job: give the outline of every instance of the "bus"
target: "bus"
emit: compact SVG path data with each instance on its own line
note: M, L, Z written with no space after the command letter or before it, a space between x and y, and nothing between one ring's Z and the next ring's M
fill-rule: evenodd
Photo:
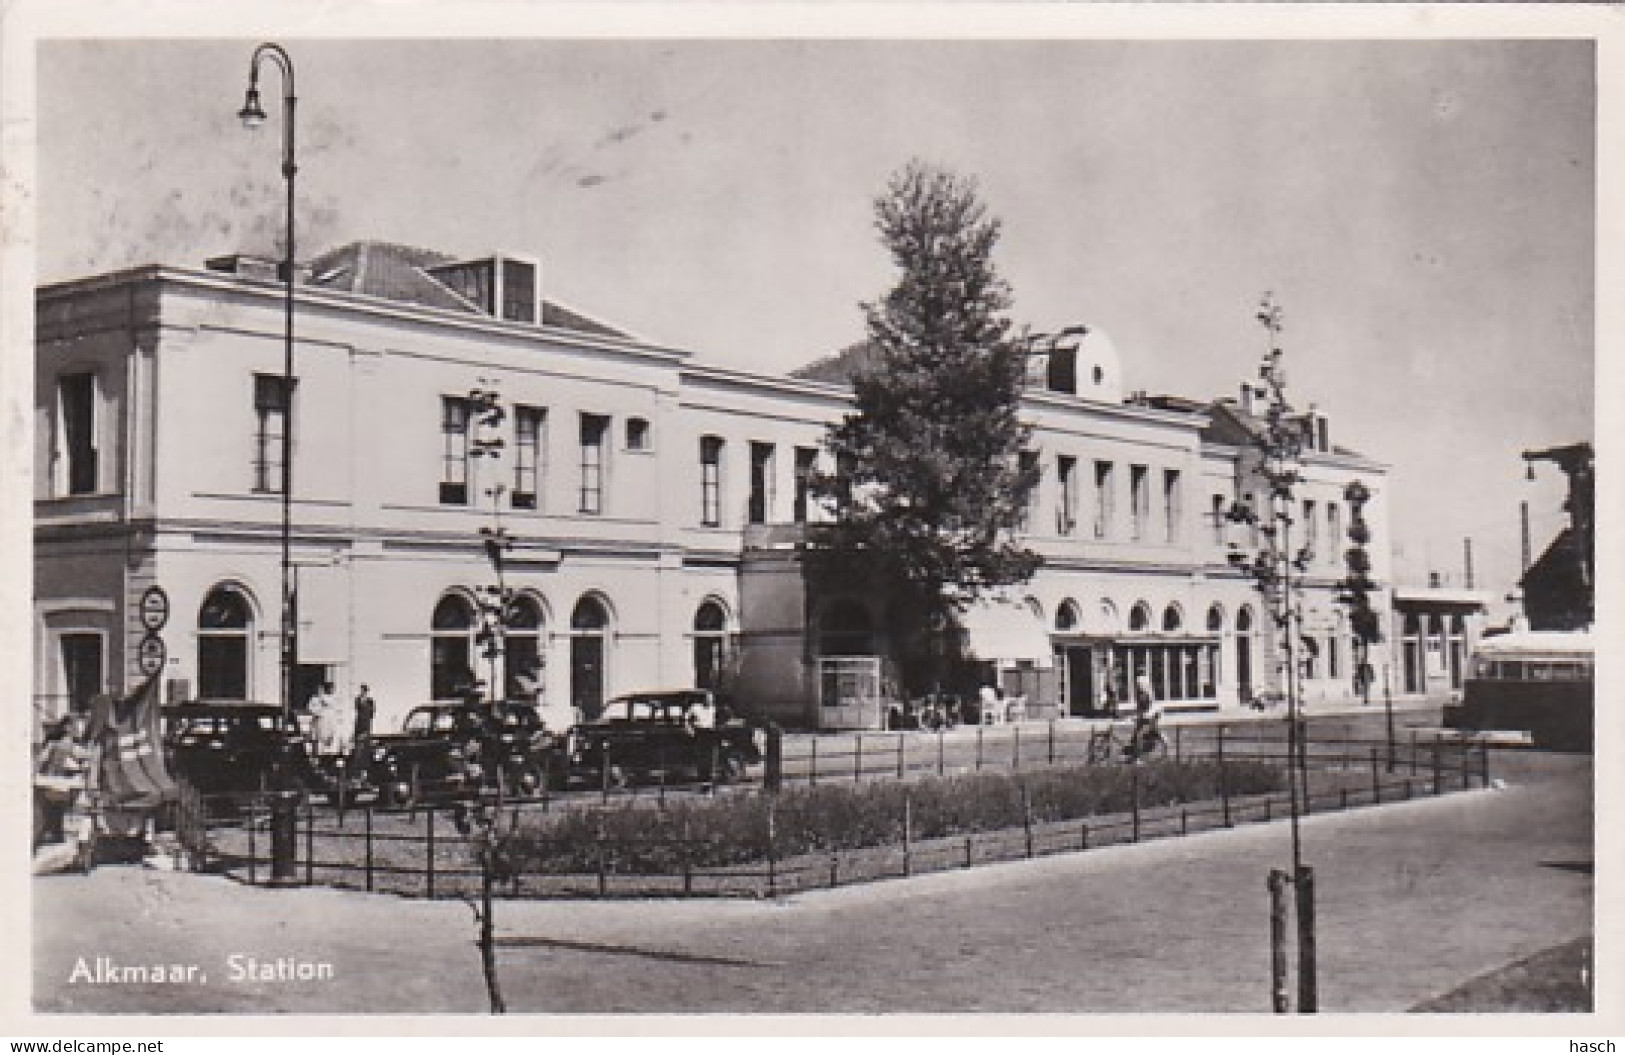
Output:
M1460 705L1446 709L1445 726L1466 732L1518 731L1527 733L1534 746L1566 750L1591 750L1594 742L1594 645L1590 630L1570 632L1548 631L1521 631L1483 638L1475 649Z

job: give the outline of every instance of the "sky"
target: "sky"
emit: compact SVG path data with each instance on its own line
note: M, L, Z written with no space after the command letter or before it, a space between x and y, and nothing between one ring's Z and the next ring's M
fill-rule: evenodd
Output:
M1594 438L1595 52L1587 40L1320 41L970 40L284 40L297 67L300 258L359 238L378 238L471 256L505 249L541 257L545 295L710 364L779 375L863 337L861 302L878 299L896 278L873 230L873 203L891 174L916 157L972 177L1003 233L993 263L1014 289L1013 321L1045 331L1080 322L1111 335L1130 388L1202 398L1234 393L1265 347L1253 310L1266 290L1283 306L1290 398L1328 413L1335 441L1388 464L1398 574L1415 584L1435 570L1459 585L1469 537L1478 587L1507 592L1519 573L1519 502L1529 500L1536 555L1562 524L1563 477L1548 463L1527 482L1521 450ZM280 81L269 67L262 87L271 122L253 135L236 122L254 39L46 41L37 50L37 276L47 283L150 262L194 267L219 253L276 251L282 225Z

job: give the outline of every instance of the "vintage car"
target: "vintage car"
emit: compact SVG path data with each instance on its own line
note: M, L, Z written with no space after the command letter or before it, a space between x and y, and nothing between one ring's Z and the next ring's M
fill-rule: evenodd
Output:
M233 701L201 701L180 704L163 709L164 744L171 771L205 795L249 795L285 787L308 790L320 784L312 763L310 745L298 728L285 728L278 705Z
M747 765L761 762L764 733L719 711L713 694L703 689L636 692L610 700L598 717L571 730L572 772L587 782L625 783L656 778L674 783L689 779L722 784L743 778Z
M561 783L566 767L561 738L547 733L532 706L516 703L482 704L442 703L419 706L409 713L399 733L374 734L363 749L367 756L361 763L364 783L376 789L379 803L386 806L466 798L483 788L499 788L509 795L526 795L540 790L552 770Z

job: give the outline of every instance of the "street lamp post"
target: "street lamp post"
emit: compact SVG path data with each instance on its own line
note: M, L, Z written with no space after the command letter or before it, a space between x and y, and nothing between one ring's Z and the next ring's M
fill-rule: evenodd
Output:
M291 534L292 441L294 427L293 386L295 251L295 184L297 168L295 158L295 78L292 60L280 45L264 42L253 52L244 104L238 115L249 130L259 128L267 119L257 90L261 63L268 58L280 70L284 91L282 173L286 186L286 241L281 277L285 286L284 360L281 397L283 411L280 542L281 546L280 571L281 607L279 643L280 666L279 699L284 725L292 724L292 708L295 636L292 589Z

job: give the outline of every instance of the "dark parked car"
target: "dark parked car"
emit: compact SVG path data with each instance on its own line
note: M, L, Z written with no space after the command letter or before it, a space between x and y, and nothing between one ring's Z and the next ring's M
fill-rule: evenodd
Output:
M762 733L743 722L720 713L712 693L703 689L632 693L609 701L598 718L575 727L571 732L574 771L586 780L622 783L634 780L647 780L659 774L662 779L675 782L687 779L721 783L740 779L747 765L762 761Z
M164 710L164 744L172 772L206 795L253 794L285 786L308 789L319 785L311 760L310 744L297 729L284 729L278 705L231 701L184 703Z
M419 706L409 713L400 733L373 734L364 771L365 783L377 789L379 803L388 806L427 800L457 799L475 794L481 787L500 788L509 795L524 795L540 790L551 769L561 781L566 768L561 738L546 732L534 708L520 703L479 704L448 703Z

